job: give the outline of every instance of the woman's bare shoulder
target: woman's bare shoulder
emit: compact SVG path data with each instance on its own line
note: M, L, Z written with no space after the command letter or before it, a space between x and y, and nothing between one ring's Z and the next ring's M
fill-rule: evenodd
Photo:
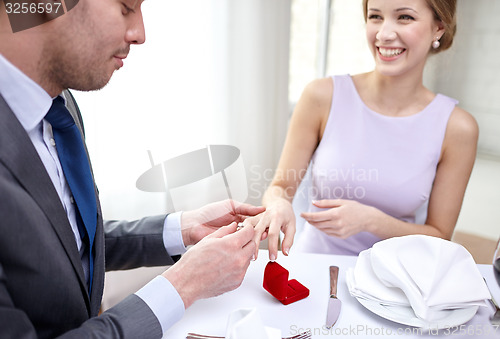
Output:
M331 77L322 78L316 79L308 83L303 91L302 98L309 100L314 101L319 104L330 104L333 92L333 81Z
M473 115L468 112L460 107L456 106L452 112L450 116L447 128L447 132L453 137L466 139L468 141L477 140L479 132L479 128L476 120Z

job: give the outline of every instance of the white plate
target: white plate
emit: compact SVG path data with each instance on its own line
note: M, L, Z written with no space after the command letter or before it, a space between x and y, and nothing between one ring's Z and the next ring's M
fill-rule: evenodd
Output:
M472 306L465 308L456 309L445 311L445 316L442 318L434 322L428 322L417 317L416 316L412 308L408 306L395 306L383 305L375 301L361 298L356 298L363 306L372 312L382 317L395 322L406 325L430 330L451 328L465 323L474 317L479 307L480 306Z

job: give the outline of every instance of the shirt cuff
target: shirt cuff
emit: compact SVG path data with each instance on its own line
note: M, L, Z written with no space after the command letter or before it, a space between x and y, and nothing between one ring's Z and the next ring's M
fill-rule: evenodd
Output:
M185 310L184 303L176 290L168 280L162 276L157 276L134 294L139 297L147 304L157 318L161 326L163 334L172 326L183 317Z
M164 222L163 237L164 245L167 251L167 253L171 256L183 254L187 251L182 238L181 227L181 218L182 212L176 212L167 215Z

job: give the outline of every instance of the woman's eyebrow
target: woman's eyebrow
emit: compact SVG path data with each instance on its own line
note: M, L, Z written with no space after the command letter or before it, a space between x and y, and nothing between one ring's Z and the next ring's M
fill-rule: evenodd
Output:
M402 7L400 8L399 8L395 10L396 12L409 10L410 11L414 12L418 14L418 13L415 9L408 7Z
M418 14L418 13L415 9L408 7L402 7L394 10L396 12L404 11L408 10L414 12ZM369 8L368 11L379 12L381 12L381 10L376 8Z

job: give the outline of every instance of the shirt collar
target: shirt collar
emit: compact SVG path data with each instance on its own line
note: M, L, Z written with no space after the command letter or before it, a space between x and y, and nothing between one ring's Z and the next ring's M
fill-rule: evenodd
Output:
M49 94L40 86L12 64L4 57L0 53L0 93L26 131L29 132L39 125L52 105L52 100Z

